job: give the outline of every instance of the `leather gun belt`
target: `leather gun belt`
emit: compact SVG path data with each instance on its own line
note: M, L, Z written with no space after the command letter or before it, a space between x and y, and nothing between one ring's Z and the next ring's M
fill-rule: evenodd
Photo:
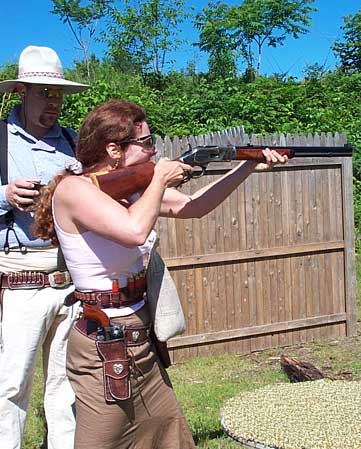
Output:
M131 305L143 300L144 292L140 294L136 297L127 295L125 291L119 290L121 291L115 293L111 291L105 291L81 292L76 289L73 293L74 298L81 301L82 303L101 308L118 308Z
M48 287L57 288L63 288L69 286L72 282L68 271L57 271L50 273L27 271L23 271L21 272L14 272L6 274L1 274L1 288L13 290L18 289L35 289Z

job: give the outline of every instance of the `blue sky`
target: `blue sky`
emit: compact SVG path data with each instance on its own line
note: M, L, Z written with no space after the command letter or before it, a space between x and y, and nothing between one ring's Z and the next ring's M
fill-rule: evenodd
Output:
M14 5L8 0L2 0L0 12L1 33L0 60L0 67L6 63L16 63L22 49L28 45L42 45L54 48L59 55L65 67L72 67L73 59L81 59L81 53L76 48L76 43L67 26L63 24L58 17L50 13L53 6L51 0L18 0ZM335 40L341 36L342 16L354 14L361 9L361 0L315 0L315 6L319 10L311 15L313 24L308 34L302 36L297 40L291 38L286 41L285 45L276 49L264 48L261 72L269 75L273 73L286 73L298 77L302 77L304 68L309 64L319 63L324 65L328 69L332 69L336 62L330 47ZM206 70L206 55L195 48L187 45L175 55L176 62L175 69L185 67L187 60L194 60L198 70ZM190 24L184 26L183 33L187 38L196 41L197 35ZM207 4L207 0L199 0L195 2L187 0L188 5L197 4L197 10ZM99 45L94 43L92 47L93 52L101 56L104 49ZM240 4L237 0L222 0L229 4Z

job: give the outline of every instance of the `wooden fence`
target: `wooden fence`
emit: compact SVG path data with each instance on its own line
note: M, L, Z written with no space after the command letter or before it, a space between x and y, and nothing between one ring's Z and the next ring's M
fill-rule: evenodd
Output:
M228 353L247 353L257 350L355 334L356 327L353 198L352 191L352 157L316 158L294 158L283 166L276 166L272 171L254 173L214 211L201 219L176 220L163 218L158 221L157 230L160 236L160 251L168 266L179 290L187 322L187 332L168 341L173 362L194 356ZM175 157L189 144L253 144L307 146L339 146L346 143L346 136L337 134L247 136L241 127L205 136L158 140L157 145L160 156ZM192 180L182 187L183 192L191 193L228 171L235 163L214 164L209 167L208 174L196 180Z

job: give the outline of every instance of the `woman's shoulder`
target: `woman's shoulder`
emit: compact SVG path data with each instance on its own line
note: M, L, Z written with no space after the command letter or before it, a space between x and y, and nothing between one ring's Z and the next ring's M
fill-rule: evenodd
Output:
M66 196L75 197L80 193L84 194L88 191L90 192L94 192L94 189L98 190L91 181L90 179L84 176L67 176L62 179L55 189L54 195L59 198Z

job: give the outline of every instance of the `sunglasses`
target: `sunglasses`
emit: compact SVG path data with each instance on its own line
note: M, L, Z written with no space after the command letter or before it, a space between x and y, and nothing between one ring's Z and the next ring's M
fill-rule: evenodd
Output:
M118 142L119 145L124 144L135 143L141 146L145 149L149 149L149 150L154 148L156 142L156 138L154 134L150 134L145 136L137 138L132 138L128 139Z
M43 88L37 89L37 94L42 97L47 99L56 98L62 98L63 96L63 90L55 89L45 87Z

